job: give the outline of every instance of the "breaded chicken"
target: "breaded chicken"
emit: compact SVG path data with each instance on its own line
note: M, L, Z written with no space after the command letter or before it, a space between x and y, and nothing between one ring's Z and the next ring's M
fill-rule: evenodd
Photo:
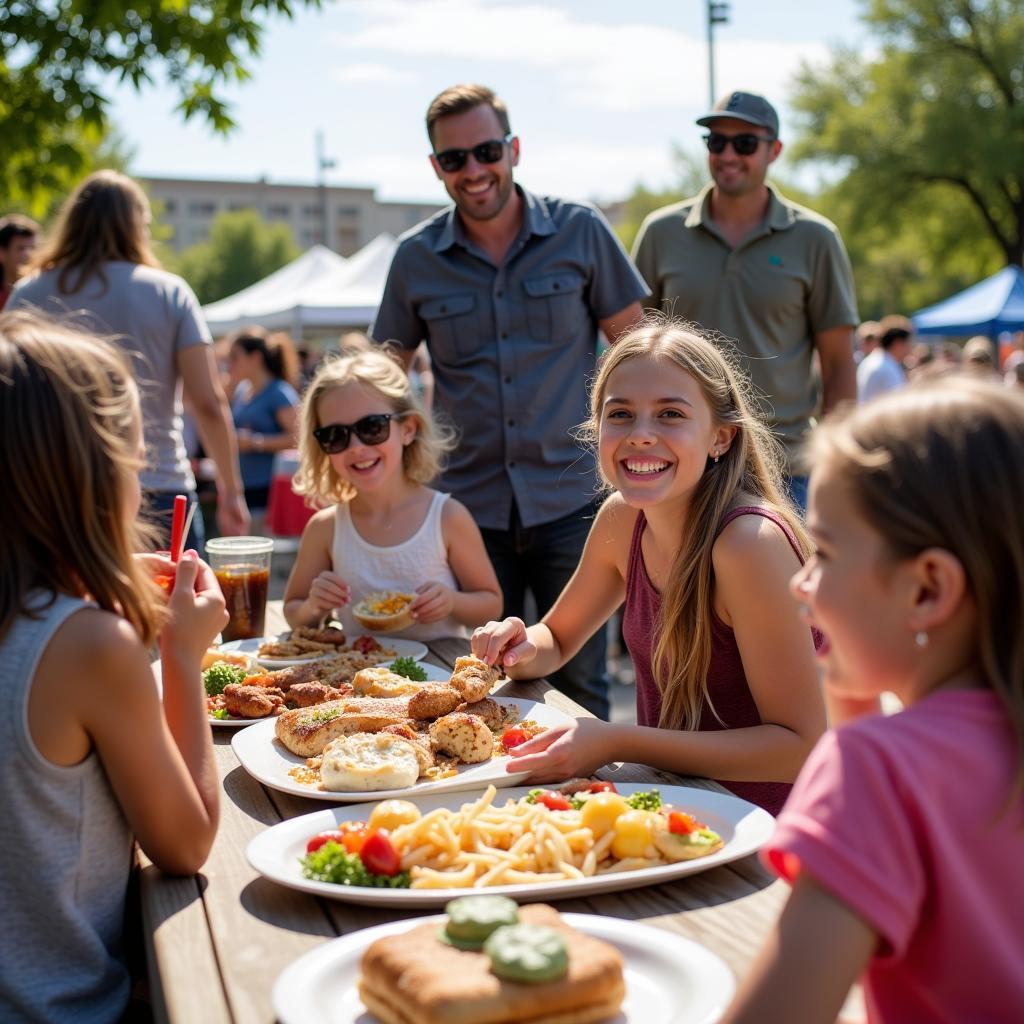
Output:
M481 717L463 712L454 712L432 723L429 729L430 738L436 750L454 757L467 765L486 761L492 756L494 740L492 732Z
M462 699L458 691L445 683L424 683L417 688L416 692L403 699L407 700L409 711L408 717L414 719L432 721L455 710Z
M292 684L285 696L286 700L299 708L308 707L343 698L351 694L351 687L346 684L339 688L332 687L318 681Z
M275 732L278 739L290 752L302 757L318 756L332 739L358 732L378 732L386 726L406 722L409 717L408 699L387 699L350 697L328 702L309 708L303 708L286 711L277 720Z
M325 643L340 647L345 645L346 637L343 629L335 626L318 628L307 626L302 626L291 630L291 640L306 640L318 643Z
M519 709L514 705L505 706L488 697L472 703L462 703L455 710L459 712L465 712L481 717L492 731L499 730L519 720Z
M383 728L381 732L399 736L408 740L412 744L418 763L421 778L435 764L435 760L429 737L413 729L406 723L404 724L390 725Z
M471 655L458 658L455 664L450 683L461 694L463 702L472 703L481 700L488 695L495 682L501 677L501 670L488 665L483 661Z
M238 718L262 718L285 711L284 696L280 689L240 684L229 684L224 688L225 708L230 716Z

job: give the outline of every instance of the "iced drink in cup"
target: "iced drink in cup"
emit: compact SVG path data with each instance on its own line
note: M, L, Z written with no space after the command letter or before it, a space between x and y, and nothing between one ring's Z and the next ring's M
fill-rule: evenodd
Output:
M271 556L273 541L267 538L252 536L217 538L206 542L207 556L224 595L229 621L222 632L224 641L263 636Z

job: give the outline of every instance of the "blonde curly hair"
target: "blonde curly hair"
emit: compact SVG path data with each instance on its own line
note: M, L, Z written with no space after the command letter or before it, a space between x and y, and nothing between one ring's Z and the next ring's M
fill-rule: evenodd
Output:
M353 484L340 478L314 436L314 431L322 425L319 418L319 402L330 390L352 384L361 384L379 393L389 404L393 412L416 421L417 429L414 439L403 449L403 468L408 479L427 485L442 471L446 455L455 447L456 438L454 429L440 421L424 407L403 368L388 350L377 347L371 350L331 357L324 361L304 395L301 408L299 432L300 467L293 479L293 489L307 498L307 504L320 506L351 500L358 492Z

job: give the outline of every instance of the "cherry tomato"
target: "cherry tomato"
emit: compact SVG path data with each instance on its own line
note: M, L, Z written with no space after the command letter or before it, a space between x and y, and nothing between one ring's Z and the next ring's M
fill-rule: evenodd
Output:
M339 831L336 830L332 831L325 831L316 835L309 840L306 847L306 853L311 854L315 852L328 842L343 843L343 834Z
M504 730L501 739L501 743L505 750L507 751L528 741L530 737L524 730L516 727L509 727Z
M671 811L668 815L668 831L673 834L682 835L690 834L698 826L693 817L687 813L682 811Z
M594 793L608 792L617 793L617 789L612 782L600 780L596 780L589 783L586 789L587 792Z
M570 810L572 805L569 799L560 793L544 790L538 796L536 802L541 804L550 810Z
M399 855L385 831L376 831L368 835L362 845L359 855L366 869L375 874L393 876L400 871L401 864Z

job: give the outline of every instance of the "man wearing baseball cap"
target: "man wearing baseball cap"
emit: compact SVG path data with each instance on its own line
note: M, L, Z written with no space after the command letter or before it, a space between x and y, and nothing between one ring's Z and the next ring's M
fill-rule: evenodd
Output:
M851 337L858 321L850 263L836 227L825 218L784 198L765 181L767 170L782 152L777 111L763 96L736 90L723 97L697 124L709 129L705 137L712 181L697 196L654 212L643 222L634 247L633 258L652 291L646 306L697 323L730 339L759 393L765 415L791 455L819 406L818 386L811 359L817 351L821 382L820 407L826 412L842 401L857 398ZM791 477L791 491L799 504L804 505L806 479Z

